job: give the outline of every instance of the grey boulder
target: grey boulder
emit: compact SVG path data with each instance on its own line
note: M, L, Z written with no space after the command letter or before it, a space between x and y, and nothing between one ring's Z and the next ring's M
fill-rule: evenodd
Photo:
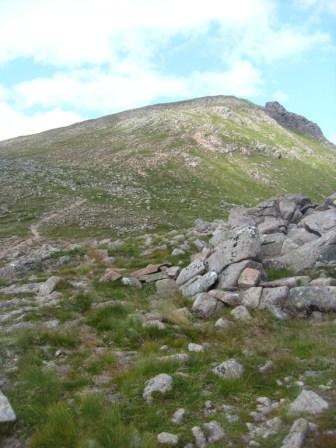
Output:
M285 305L289 310L298 312L305 311L311 311L316 310L324 312L332 312L336 311L336 287L334 286L323 287L313 286L309 286L305 287L301 287L291 288L288 299L286 301Z
M256 227L249 226L238 230L228 240L224 241L216 247L215 251L207 260L208 270L217 272L218 274L222 272L224 268L233 263L248 259L258 260L260 255L261 245L258 231Z

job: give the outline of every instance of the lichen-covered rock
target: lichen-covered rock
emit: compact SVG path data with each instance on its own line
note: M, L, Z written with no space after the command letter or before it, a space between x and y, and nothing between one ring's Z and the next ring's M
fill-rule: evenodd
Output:
M192 297L200 293L208 291L216 282L218 278L216 272L208 272L202 276L198 276L194 278L187 283L182 286L181 289L182 294L186 297Z
M214 374L223 378L228 379L234 379L239 378L243 375L244 371L244 367L238 362L234 359L232 359L225 361L217 366L212 370Z
M249 259L258 261L261 249L261 245L258 231L256 227L246 227L236 231L229 240L225 240L217 246L214 253L208 258L207 263L208 268L210 271L214 271L219 274L223 271L225 267L243 260Z
M197 276L201 275L206 272L206 268L202 260L196 259L190 264L181 271L178 276L176 282L178 286L181 286Z

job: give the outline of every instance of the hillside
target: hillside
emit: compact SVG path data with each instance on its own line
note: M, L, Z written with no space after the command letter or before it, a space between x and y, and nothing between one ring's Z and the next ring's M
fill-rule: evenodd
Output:
M162 105L152 106L108 116L35 135L0 142L0 238L29 236L31 226L46 235L56 237L79 237L132 233L189 226L195 218L213 219L223 217L232 204L252 205L270 196L292 192L302 192L317 200L336 190L336 153L326 140L316 140L311 136L283 127L268 115L266 109L234 97L218 96Z

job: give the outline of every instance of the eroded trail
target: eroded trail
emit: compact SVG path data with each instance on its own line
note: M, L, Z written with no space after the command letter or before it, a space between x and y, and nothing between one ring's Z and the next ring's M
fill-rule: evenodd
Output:
M84 199L80 199L71 204L69 207L57 211L47 215L42 218L36 223L35 223L30 226L31 236L28 238L17 243L12 246L7 247L0 252L0 259L7 257L9 253L29 247L39 241L43 238L39 230L41 226L53 220L53 219L60 218L73 209L82 205L88 200Z

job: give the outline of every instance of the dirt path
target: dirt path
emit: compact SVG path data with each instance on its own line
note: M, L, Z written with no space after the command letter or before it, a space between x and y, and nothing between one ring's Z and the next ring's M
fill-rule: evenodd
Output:
M39 229L42 225L50 221L55 218L62 217L71 210L84 204L88 200L82 199L73 203L68 207L48 215L42 218L36 223L31 225L30 228L31 233L31 237L28 238L12 246L6 248L0 252L0 259L6 257L9 252L31 246L36 242L42 239Z
M31 239L35 241L41 239L41 234L40 236L39 230L40 226L52 220L52 219L61 217L67 213L71 210L82 205L83 204L87 201L86 199L82 199L75 202L65 209L62 210L51 214L41 219L38 223L30 225L30 229L32 234L32 238Z

